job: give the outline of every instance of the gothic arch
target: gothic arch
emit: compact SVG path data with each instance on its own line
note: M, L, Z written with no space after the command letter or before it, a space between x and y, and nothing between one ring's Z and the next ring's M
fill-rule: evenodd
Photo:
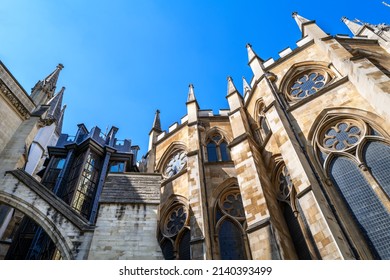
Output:
M202 139L202 144L203 146L207 145L207 139L214 134L219 134L229 143L233 140L228 134L227 132L220 128L215 126L210 128L204 133L204 137Z
M82 218L74 213L69 206L55 198L49 198L53 195L42 185L37 186L43 190L37 192L34 186L30 186L23 181L15 177L12 171L12 175L7 172L5 183L0 193L0 202L8 205L18 210L32 219L36 223L41 226L55 244L60 252L63 259L85 259L87 256L85 251L81 252L81 248L86 249L89 245L91 241L87 232L92 232L93 228ZM65 212L73 216L71 217L66 215ZM21 173L24 171L17 171L16 172ZM79 223L77 226L74 222Z
M172 155L173 155L178 152L183 151L186 153L188 152L187 146L182 142L178 141L175 141L170 144L159 161L156 166L156 169L159 173L163 174L164 172L163 168L164 168L170 159Z
M334 206L336 216L339 220L355 253L358 258L389 258L390 242L382 242L377 238L385 238L390 239L390 234L380 229L379 224L390 226L389 212L390 208L390 182L387 178L390 171L390 138L386 130L387 124L379 117L371 112L350 108L332 108L323 111L317 118L309 132L308 137L309 146L308 154L324 183L324 190Z
M307 61L303 62L300 62L293 65L290 68L283 77L280 83L279 90L283 96L284 100L288 103L295 103L315 93L325 87L333 81L339 74L335 70L331 69L330 64L326 62L320 61ZM301 79L314 82L313 83L309 93L309 89L306 89L304 94L302 95L302 91L298 90L299 89L294 90L294 86L298 80L301 81ZM312 93L311 89L314 91Z
M291 238L296 252L299 259L317 259L319 255L314 244L313 237L308 227L306 219L300 207L295 188L287 168L280 154L274 157L275 162L273 166L271 179L272 185L276 194L276 198Z
M168 259L190 259L190 212L188 200L181 196L175 195L171 195L160 210L159 223L157 230L157 237L165 258Z
M245 215L244 208L242 203L240 190L236 178L229 178L219 185L213 192L214 203L213 204L213 221L214 241L216 244L216 255L223 259L248 259L250 255L249 245L246 234L246 229L247 225ZM233 244L236 246L231 247ZM231 254L226 252L232 252Z
M201 142L202 142L204 156L208 162L220 162L227 161L231 160L230 153L228 147L228 145L232 140L225 131L217 127L213 127L208 129L204 135Z

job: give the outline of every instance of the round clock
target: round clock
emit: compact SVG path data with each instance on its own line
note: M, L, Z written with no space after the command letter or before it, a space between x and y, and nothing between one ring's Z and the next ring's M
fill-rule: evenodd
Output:
M165 175L168 177L170 177L178 173L184 167L187 162L187 156L185 152L183 151L181 151L172 156L167 165L165 171Z

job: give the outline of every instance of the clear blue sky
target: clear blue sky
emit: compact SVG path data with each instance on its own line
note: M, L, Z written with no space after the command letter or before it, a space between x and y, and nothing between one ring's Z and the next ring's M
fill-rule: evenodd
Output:
M342 16L375 24L386 22L390 24L390 8L384 6L380 0L334 1L300 1L296 0L268 1L243 0L229 1L183 0L179 1L161 0L136 0L87 1L69 0L55 1L33 0L2 1L0 5L0 58L28 93L36 82L52 72L58 63L63 63L65 67L61 73L57 89L66 86L65 101L67 105L63 132L74 136L78 123L83 123L90 129L97 124L104 132L107 126L115 125L119 128L118 139L128 138L141 147L140 155L147 153L148 134L153 121L155 110L160 109L163 129L167 130L169 126L185 115L188 84L194 83L196 97L201 108L217 110L228 107L225 97L227 88L226 76L231 76L240 91L242 87L242 75L250 82L252 73L247 63L246 43L251 43L257 54L265 60L272 57L276 60L279 52L287 47L295 48L295 43L302 36L290 13L296 11L304 17L316 21L321 28L331 34L349 34L349 31L341 21Z

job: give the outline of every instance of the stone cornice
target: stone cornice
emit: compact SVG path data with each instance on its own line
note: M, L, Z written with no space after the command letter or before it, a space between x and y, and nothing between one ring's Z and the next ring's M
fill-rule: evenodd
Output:
M30 117L30 114L28 110L23 104L8 88L3 81L0 80L0 90L3 94L6 99L10 102L21 116L22 118L27 119Z

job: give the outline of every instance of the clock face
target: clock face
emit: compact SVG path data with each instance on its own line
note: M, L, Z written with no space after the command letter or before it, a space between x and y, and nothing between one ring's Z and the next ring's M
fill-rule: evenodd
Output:
M184 167L187 162L187 156L185 152L183 151L176 153L170 160L168 163L165 171L165 175L168 177L170 177L178 173Z

